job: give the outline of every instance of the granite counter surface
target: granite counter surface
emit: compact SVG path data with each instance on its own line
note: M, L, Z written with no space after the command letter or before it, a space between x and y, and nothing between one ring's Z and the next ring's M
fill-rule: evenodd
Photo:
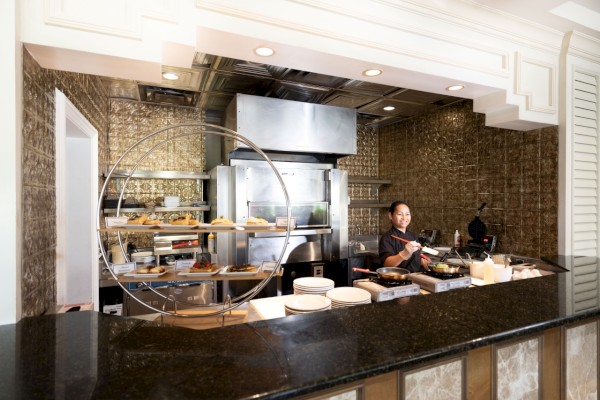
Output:
M87 311L27 318L13 325L0 326L0 388L0 398L21 399L43 398L112 399L281 399L309 393L445 357L477 347L534 333L556 326L600 315L598 296L582 310L577 307L576 268L568 272L536 278L332 310L323 312L262 321L209 330L194 330ZM598 259L594 259L595 279L600 275Z

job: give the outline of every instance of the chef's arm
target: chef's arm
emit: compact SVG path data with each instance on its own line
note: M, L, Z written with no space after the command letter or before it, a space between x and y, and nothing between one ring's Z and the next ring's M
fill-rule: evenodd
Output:
M411 257L413 253L419 249L419 247L414 245L411 243L407 243L404 249L395 255L390 256L385 259L383 267L396 267L400 265L403 261L407 260Z

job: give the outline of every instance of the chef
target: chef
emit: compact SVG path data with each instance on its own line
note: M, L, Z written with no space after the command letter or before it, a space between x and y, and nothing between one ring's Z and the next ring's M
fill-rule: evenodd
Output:
M383 267L395 267L404 268L412 272L422 271L427 263L421 256L420 245L417 241L418 237L415 233L407 229L411 221L411 214L408 205L403 201L399 200L392 203L389 208L388 215L392 225L390 229L384 233L379 242L379 252L380 262ZM392 235L410 241L406 243L391 236Z

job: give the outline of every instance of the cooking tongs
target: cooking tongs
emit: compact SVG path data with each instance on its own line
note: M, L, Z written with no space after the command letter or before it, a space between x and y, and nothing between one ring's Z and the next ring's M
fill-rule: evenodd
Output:
M439 251L436 250L426 246L422 245L421 248L422 251L432 255L438 255ZM392 238L399 240L405 243L409 243L410 241L406 239L402 238L399 237L395 235L391 235ZM422 258L429 263L430 261L431 263L431 259L423 254L420 254L421 258Z

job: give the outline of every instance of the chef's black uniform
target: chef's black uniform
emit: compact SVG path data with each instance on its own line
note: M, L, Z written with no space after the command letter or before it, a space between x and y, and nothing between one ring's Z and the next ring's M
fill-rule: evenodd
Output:
M418 237L415 233L408 230L404 233L392 226L392 228L383 234L379 242L379 255L382 268L386 259L390 256L396 255L405 248L405 243L390 236L394 235L409 241L417 241ZM408 269L411 272L417 272L422 270L420 258L421 250L416 250L408 260L405 260L396 267Z

